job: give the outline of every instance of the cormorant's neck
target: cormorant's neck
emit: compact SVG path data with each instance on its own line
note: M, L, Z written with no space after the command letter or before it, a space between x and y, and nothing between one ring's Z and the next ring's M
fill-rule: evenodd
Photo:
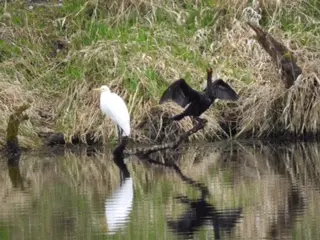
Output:
M207 71L207 82L206 93L211 99L213 98L212 83L212 70L210 69L208 70Z

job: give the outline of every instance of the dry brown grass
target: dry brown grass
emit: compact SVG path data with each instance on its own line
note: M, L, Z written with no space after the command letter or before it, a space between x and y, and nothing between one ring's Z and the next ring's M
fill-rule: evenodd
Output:
M1 136L0 141L0 145L4 146L5 142L7 124L9 117L12 113L15 107L17 107L24 103L32 102L34 98L32 91L27 91L27 92L23 90L23 86L17 81L12 83L6 75L1 75L2 82L0 81L1 88L0 95L0 105L1 105L0 109L1 113L0 122L1 122L0 127ZM35 130L40 130L29 121L25 121L21 126L19 131L20 135L19 139L22 147L36 147L39 142ZM37 115L32 110L28 110L27 113L31 118L37 119Z
M239 124L239 129L241 129L237 136L248 136L267 137L270 135L286 134L294 136L304 136L318 134L320 112L319 108L320 104L320 98L319 96L318 83L314 81L319 79L312 72L309 76L303 77L298 84L286 91L279 87L275 87L268 85L260 86L256 86L256 92L251 90L248 94L248 100L244 102L244 103L239 110L242 112L242 118Z
M237 116L236 120L238 132L236 137L267 137L270 135L278 136L284 134L299 137L317 135L319 127L318 119L320 115L319 108L319 88L320 84L319 77L320 73L318 68L319 62L320 52L310 47L299 44L300 39L294 40L289 38L296 37L294 34L286 36L274 26L270 29L271 33L276 39L280 39L283 44L294 53L298 60L298 64L302 67L303 74L298 79L292 88L285 90L281 82L279 73L270 57L252 37L254 34L242 21L235 20L232 28L225 32L221 46L220 52L223 52L226 57L225 61L229 61L232 57L233 69L239 69L244 74L239 76L245 81L251 79L251 84L242 87L240 101L237 107L229 109L235 111ZM313 46L320 46L320 42L316 40Z
M98 105L98 95L91 92L92 88L107 83L112 90L126 100L131 116L132 138L139 142L150 142L168 140L192 127L190 119L185 119L178 123L167 123L166 118L183 110L173 104L158 105L158 101L165 88L176 79L184 77L191 86L200 90L205 79L205 69L209 64L213 67L215 75L227 80L240 95L240 100L236 103L219 102L203 115L209 122L205 129L190 138L190 140L218 139L227 137L231 128L236 127L237 137L261 137L285 132L296 135L308 133L316 134L319 130L318 118L319 114L319 52L320 46L315 14L317 7L303 1L259 1L261 12L255 5L251 6L264 25L264 30L268 31L294 53L303 72L298 84L286 91L280 83L280 75L271 59L253 38L254 33L245 23L245 9L250 5L238 0L208 2L204 1L188 1L183 4L172 1L123 1L116 2L88 1L80 4L65 3L67 8L46 8L46 12L38 8L25 13L16 0L7 5L6 11L1 18L0 35L3 50L0 85L2 106L0 133L3 137L8 115L12 107L29 97L34 100L34 106L29 110L30 120L21 126L21 145L32 148L39 145L38 132L63 132L69 141L74 135L79 136L84 142L88 133L93 133L94 138L105 142L116 135L114 124L101 115ZM57 51L55 45L57 41L65 41L66 45ZM39 27L43 21L48 21L47 25ZM0 146L5 143L1 139Z

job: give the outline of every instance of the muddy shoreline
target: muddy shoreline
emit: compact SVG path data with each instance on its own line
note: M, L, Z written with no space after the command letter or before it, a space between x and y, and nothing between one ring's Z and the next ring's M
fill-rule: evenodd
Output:
M217 141L230 140L252 142L256 141L269 142L285 142L292 143L301 141L304 142L309 142L320 141L320 132L318 133L293 134L289 132L284 131L277 134L270 134L269 136L253 137L251 136L238 138L234 138L235 134L232 135L228 138L222 136L218 140L217 138L201 140L202 141L188 141L188 143L194 143L201 142L212 143ZM93 138L93 134L89 134L85 137L86 141L83 141L81 137L77 136L73 136L71 139L71 142L67 142L63 133L52 133L45 137L42 137L43 145L49 146L70 145L76 145L87 146L100 147L104 145L103 141L101 139L96 140ZM154 141L153 144L160 144L166 141ZM137 142L137 144L150 144L150 142ZM129 140L134 144L134 140Z

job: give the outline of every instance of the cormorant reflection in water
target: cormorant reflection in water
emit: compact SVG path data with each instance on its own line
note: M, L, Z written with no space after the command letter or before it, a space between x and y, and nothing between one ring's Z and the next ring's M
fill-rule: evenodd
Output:
M109 234L113 234L120 229L124 228L129 219L130 214L132 209L133 199L133 182L124 160L123 149L124 151L125 144L121 143L116 149L113 153L114 161L119 168L120 172L120 187L113 193L111 197L108 197L105 201L105 216Z
M202 226L207 222L211 222L213 228L215 239L221 239L220 232L222 230L230 233L232 229L241 217L242 208L225 210L218 210L211 204L206 201L206 199L209 195L209 190L204 184L197 182L183 174L180 169L176 164L169 164L158 162L153 159L148 155L138 155L139 159L146 161L152 164L163 166L174 169L178 176L186 183L198 189L201 193L201 197L195 200L191 200L186 196L181 196L175 197L182 203L188 205L188 210L184 213L176 220L171 220L167 221L168 226L178 234L187 237L192 237L195 232Z

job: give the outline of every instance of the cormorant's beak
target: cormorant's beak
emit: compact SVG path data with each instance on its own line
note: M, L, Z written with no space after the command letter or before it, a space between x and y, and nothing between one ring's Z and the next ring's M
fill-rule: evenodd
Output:
M100 88L93 88L95 89L91 89L94 91L100 91Z

